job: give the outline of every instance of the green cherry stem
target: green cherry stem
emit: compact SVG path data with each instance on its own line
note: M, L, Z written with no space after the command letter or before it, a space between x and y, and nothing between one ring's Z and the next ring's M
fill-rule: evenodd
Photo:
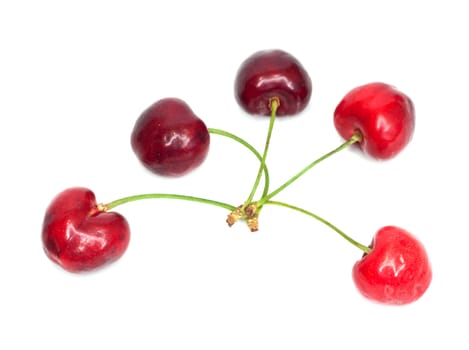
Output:
M316 165L328 158L344 149L357 142L360 142L362 139L361 133L357 131L346 141L341 145L335 149L329 152L317 159L312 162L291 178L282 185L267 195L261 198L258 202L258 207L260 207L295 181Z
M258 151L250 144L246 141L238 136L224 130L213 128L208 128L208 131L212 134L214 134L226 137L238 142L250 150L258 159L262 163L262 157ZM265 183L262 197L263 196L267 195L269 188L270 178L267 166L264 161L263 170L265 179Z
M145 199L159 199L163 198L168 199L176 199L207 204L233 211L237 208L233 205L205 198L171 193L147 193L145 194L140 194L121 198L108 203L100 205L102 210L110 210L120 205ZM248 149L262 162L262 157L258 151L249 143L240 137L224 130L212 128L208 128L208 131L213 134L224 136L236 141L244 146ZM264 166L262 167L265 177L264 195L267 194L269 186L269 172L264 161Z
M148 199L171 199L182 200L207 204L226 209L230 211L235 211L236 207L232 205L222 202L205 198L185 195L165 193L151 193L147 194L141 194L124 197L105 204L99 204L98 206L99 210L108 211L113 209L118 206L128 203ZM262 164L261 173L264 172L265 178L265 184L263 196L264 196L268 193L269 181L269 173L266 165L265 160L253 146L243 139L229 132L220 129L208 128L210 133L220 135L234 140L246 147L255 155Z
M341 230L331 223L323 218L313 213L302 208L291 205L283 202L273 201L268 201L263 204L267 204L280 206L294 210L307 215L319 221L327 226L336 232L353 245L360 249L367 254L371 252L371 248L360 243L356 241L349 236Z
M125 197L115 200L106 204L101 205L102 209L106 211L110 210L120 205L136 201L147 199L162 199L160 198L168 199L172 199L183 200L201 203L207 204L227 209L231 211L235 209L235 207L229 204L213 200L203 198L199 197L189 196L176 194L154 193L148 194L142 194Z
M260 166L258 172L256 179L250 194L249 194L248 198L245 202L243 208L247 206L251 203L256 192L262 175L263 170L265 166L268 151L273 128L276 117L276 113L279 106L280 102L277 98L272 98L270 101L271 114L270 119L268 131L265 144ZM265 197L265 195L262 196Z

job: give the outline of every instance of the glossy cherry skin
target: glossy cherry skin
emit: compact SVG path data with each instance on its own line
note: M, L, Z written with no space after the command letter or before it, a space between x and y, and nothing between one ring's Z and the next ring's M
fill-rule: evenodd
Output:
M123 216L115 212L106 212L98 208L94 194L89 188L75 187L64 190L53 199L46 211L42 229L42 239L44 251L49 258L67 271L76 273L93 270L114 262L124 254L128 246L130 238L130 231L128 223Z
M432 270L427 253L423 245L412 234L401 228L393 226L387 226L380 229L374 237L370 247L373 251L364 255L361 260L357 261L353 268L353 279L358 290L366 297L379 303L399 305L412 303L421 297L430 285L432 278Z
M191 109L184 101L176 98L165 98L156 102L144 111L137 120L131 135L131 143L133 150L142 164L153 173L166 176L179 176L185 174L199 166L205 159L209 150L210 136L205 124Z
M278 116L293 115L297 114L304 110L310 99L312 91L312 84L310 76L300 62L293 55L281 50L265 50L254 53L243 62L238 70L235 81L235 97L240 106L249 114L270 116L271 112L271 102L274 97L280 102L276 115Z
M415 114L414 105L409 97L391 85L379 82L375 82L357 87L346 94L337 106L334 113L334 123L338 133L345 139L349 139L357 129L362 134L362 141L358 144L366 154L374 158L383 160L392 158L402 151L412 138L415 125Z

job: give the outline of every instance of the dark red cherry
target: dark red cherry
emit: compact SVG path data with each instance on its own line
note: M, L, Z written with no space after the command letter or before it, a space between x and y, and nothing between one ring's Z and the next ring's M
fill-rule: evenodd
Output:
M272 99L276 99L280 102L276 116L294 115L299 113L304 110L310 100L312 89L312 82L307 72L300 62L292 55L282 50L263 50L255 53L246 59L240 67L237 73L235 81L235 97L240 106L248 113L256 115L264 115L268 116L272 113L270 107Z
M129 226L125 218L117 212L107 212L97 206L94 193L87 188L75 187L63 191L53 199L46 211L42 229L42 240L45 253L51 260L69 272L80 272L93 270L113 262L120 258L127 249L130 238L130 231Z
M202 120L194 114L190 107L182 100L175 98L164 98L153 104L141 114L135 124L131 137L131 145L138 158L145 167L156 174L168 176L177 176L185 174L200 165L207 156L210 140L208 129Z

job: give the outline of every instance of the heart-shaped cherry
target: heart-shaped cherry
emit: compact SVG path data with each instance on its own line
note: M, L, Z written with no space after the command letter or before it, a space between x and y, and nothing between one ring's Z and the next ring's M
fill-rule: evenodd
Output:
M198 117L184 101L176 98L165 98L156 102L144 111L137 120L131 135L131 144L135 153L143 165L151 171L159 175L172 176L182 175L199 166L205 159L209 150L210 136L207 128L203 121Z
M279 50L263 50L255 53L246 59L240 67L237 73L235 81L235 96L238 103L246 112L256 115L264 115L269 116L271 113L271 105L272 99L276 99L279 103L277 110L277 116L293 115L303 111L310 99L312 90L312 85L310 77L305 69L295 57L285 51Z
M96 269L119 259L127 249L130 238L130 230L126 219L117 212L106 212L97 206L94 193L89 188L75 187L63 191L53 199L46 211L43 223L42 232L43 247L47 256L53 261L68 271L77 273Z
M343 138L348 139L357 131L361 134L360 148L370 156L377 159L388 159L397 155L411 140L415 124L415 115L414 106L410 98L392 86L381 82L376 82L357 87L346 94L337 106L334 113L334 123L337 130Z
M381 303L402 305L410 303L420 298L428 288L432 279L432 271L427 253L423 245L412 235L404 229L393 226L386 226L377 231L373 239L370 253L364 255L353 267L353 279L358 289L365 297Z

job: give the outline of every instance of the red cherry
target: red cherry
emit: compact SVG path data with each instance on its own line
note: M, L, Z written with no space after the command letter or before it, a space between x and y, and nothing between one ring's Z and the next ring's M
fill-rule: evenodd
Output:
M244 110L250 114L265 115L269 116L271 113L271 102L274 98L279 101L279 105L276 115L280 116L296 114L304 110L310 99L312 90L312 85L311 80L307 72L298 60L289 53L279 50L266 50L256 52L245 60L240 67L237 73L235 81L235 94L237 101Z
M182 100L174 98L165 98L156 102L143 112L136 122L131 137L131 144L135 153L143 165L151 171L159 175L172 176L182 175L199 166L205 159L209 150L210 137L207 127L201 119L195 115L188 105Z
M56 196L48 207L46 211L42 229L42 237L43 247L47 256L67 271L74 272L90 271L115 261L121 257L127 249L130 238L130 230L126 219L117 212L105 212L97 206L94 193L89 189L77 187L67 189Z
M414 106L410 98L392 86L384 83L376 82L360 86L350 91L341 101L336 108L334 114L334 123L337 130L344 139L348 139L358 130L363 138L359 144L362 150L371 157L378 159L388 159L397 155L411 140L415 124L415 115Z
M432 272L428 256L424 247L417 239L404 229L393 226L387 226L380 229L373 239L371 246L372 250L353 266L353 279L358 289L365 297L378 302L389 304L408 304L420 298L429 287L432 277Z

